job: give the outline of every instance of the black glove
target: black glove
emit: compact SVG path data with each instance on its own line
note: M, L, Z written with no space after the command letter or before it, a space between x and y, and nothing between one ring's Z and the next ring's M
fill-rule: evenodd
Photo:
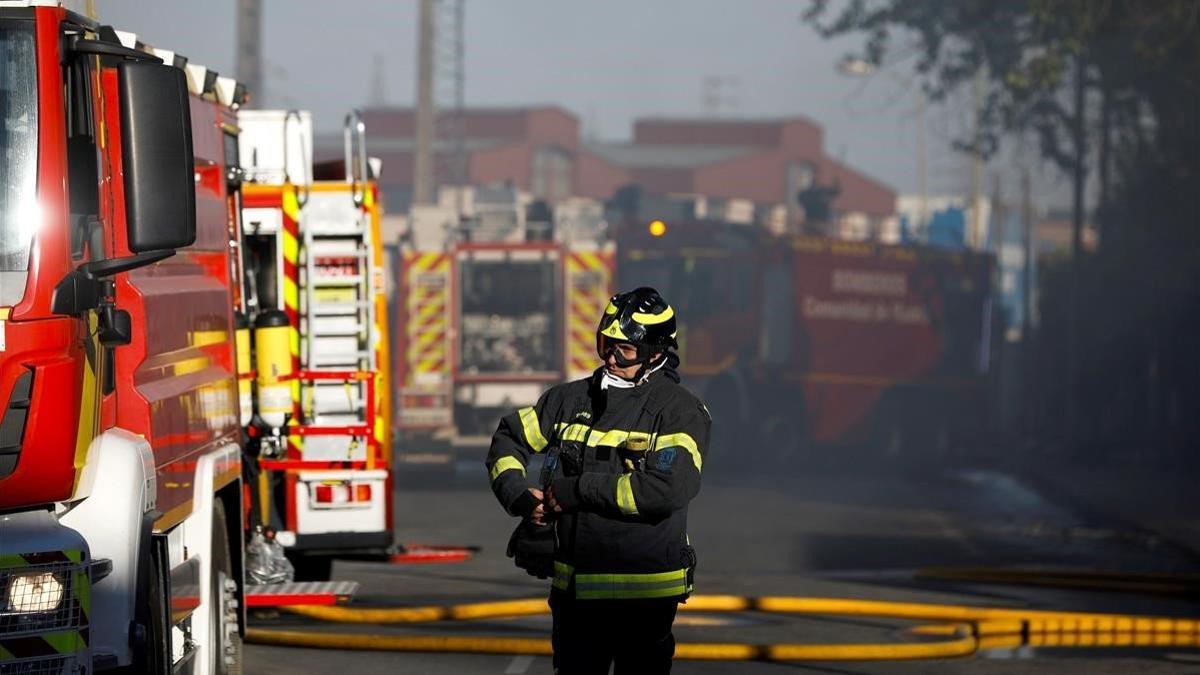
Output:
M554 556L556 541L554 525L539 525L528 519L523 519L511 536L507 548L506 555L514 559L515 565L541 580L554 576Z

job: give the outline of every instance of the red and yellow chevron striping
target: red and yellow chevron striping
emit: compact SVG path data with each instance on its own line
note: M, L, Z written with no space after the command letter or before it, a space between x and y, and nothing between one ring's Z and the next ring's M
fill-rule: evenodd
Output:
M567 365L569 378L585 377L595 369L597 362L595 351L595 334L596 326L612 293L614 257L612 250L596 251L572 251L566 255L566 272L568 293L567 312Z
M417 378L425 378L431 375L448 375L447 343L451 257L444 253L408 253L404 260L406 286L408 290L406 308L407 321L406 338L407 385L412 385Z

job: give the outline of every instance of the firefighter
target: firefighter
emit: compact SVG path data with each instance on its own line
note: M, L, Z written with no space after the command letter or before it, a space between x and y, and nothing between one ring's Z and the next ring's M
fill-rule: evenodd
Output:
M550 595L555 672L561 674L606 673L615 661L616 673L668 673L675 648L672 626L678 605L692 592L696 557L686 532L688 503L698 492L711 421L703 403L679 385L675 311L654 289L644 287L615 295L607 305L597 331L597 352L603 363L591 377L552 387L533 405L502 418L485 461L494 493L509 514L524 518L510 542L509 554L532 575L552 578ZM539 487L530 487L525 470L534 454L545 454Z

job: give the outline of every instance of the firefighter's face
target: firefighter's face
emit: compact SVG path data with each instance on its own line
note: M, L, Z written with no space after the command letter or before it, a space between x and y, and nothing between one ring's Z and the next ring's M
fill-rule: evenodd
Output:
M635 377L642 364L634 363L628 366L620 366L615 355L619 352L621 359L627 363L638 359L638 350L635 345L625 342L617 342L606 351L604 362L608 371L615 376L625 379L631 379ZM654 352L649 360L653 361L660 356L662 352Z

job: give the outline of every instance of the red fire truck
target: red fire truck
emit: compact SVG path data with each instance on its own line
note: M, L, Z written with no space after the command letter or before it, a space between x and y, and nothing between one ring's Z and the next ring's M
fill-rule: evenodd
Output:
M991 256L970 252L806 236L773 237L752 226L714 222L657 222L652 228L640 223L623 227L618 239L620 286L654 285L677 307L684 383L697 390L713 412L716 438L712 450L718 458L740 442L754 444L754 455L784 462L814 457L814 448L855 447L886 455L947 450L983 427L986 410L985 385L989 369Z
M450 462L454 450L487 445L499 417L514 409L534 403L547 386L590 374L596 366L594 327L612 292L614 249L598 229L583 224L576 227L526 220L523 207L488 208L478 192L474 199L476 215L460 223L448 221L440 210L410 215L410 231L417 232L393 257L398 270L395 347L396 380L399 384L396 425L402 434L397 457L402 461Z
M130 672L228 672L240 664L242 617L241 436L238 419L232 314L237 286L230 245L237 230L237 202L225 159L236 144L234 110L243 97L236 83L167 51L155 50L54 3L0 1L0 402L0 672L74 673L125 667Z
M272 528L294 566L297 581L324 581L330 577L332 560L339 556L384 556L393 544L387 365L387 314L383 283L379 207L375 174L365 153L365 129L356 112L346 116L345 161L312 165L312 120L306 111L244 110L239 113L239 151L244 180L244 258L247 324L253 326L253 340L242 344L243 376L254 380L256 406L251 406L251 382L242 380L242 416L252 440L248 464L253 480L251 525ZM254 374L249 373L251 348L254 354Z

